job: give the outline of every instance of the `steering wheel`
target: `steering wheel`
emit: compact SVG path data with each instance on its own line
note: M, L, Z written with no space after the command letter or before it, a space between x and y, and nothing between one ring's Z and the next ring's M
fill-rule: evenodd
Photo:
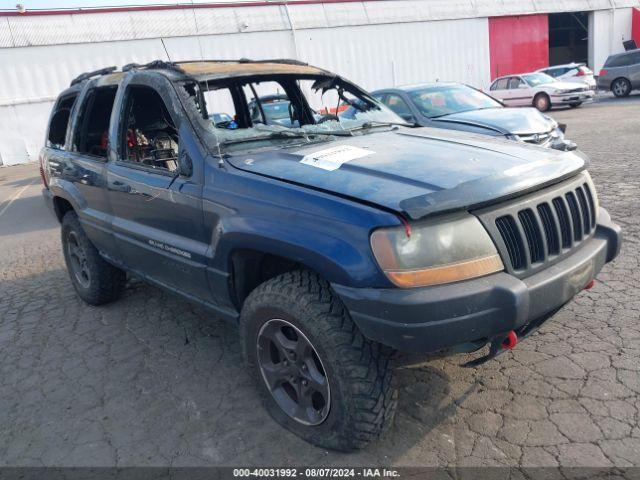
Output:
M338 116L334 114L323 114L316 122L316 124L320 124L331 120L340 121Z

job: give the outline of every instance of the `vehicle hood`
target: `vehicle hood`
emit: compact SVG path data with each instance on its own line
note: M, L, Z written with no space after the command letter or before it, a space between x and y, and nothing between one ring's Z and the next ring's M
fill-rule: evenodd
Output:
M392 131L343 138L330 142L234 155L226 158L231 165L242 170L308 187L398 212L412 219L417 219L434 214L484 205L525 193L562 180L585 168L586 160L579 152L562 152L488 136L431 128L399 128Z
M479 126L498 131L504 134L523 134L546 133L553 129L557 126L556 122L550 118L544 115L534 108L489 108L451 114L431 120L438 123L455 123Z
M547 84L539 86L546 89L555 90L565 90L567 89L572 90L586 87L586 84L582 84L574 82L559 81Z

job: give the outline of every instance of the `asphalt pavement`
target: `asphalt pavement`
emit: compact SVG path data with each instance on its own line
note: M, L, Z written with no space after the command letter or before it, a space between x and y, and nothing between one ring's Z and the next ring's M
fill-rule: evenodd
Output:
M592 158L591 171L603 204L624 230L625 242L618 260L604 268L593 290L582 292L535 335L498 359L473 369L460 368L467 356L432 359L409 366L400 362L395 375L401 398L395 424L385 438L360 452L346 455L313 447L276 425L261 407L255 388L244 369L235 329L190 304L137 281L131 281L122 300L99 308L84 305L75 295L64 266L57 222L45 207L40 195L41 185L36 165L0 168L0 460L0 466L62 466L347 465L385 465L640 466L640 216L640 94L625 100L609 99L575 109L553 111L549 114L568 125L567 136Z

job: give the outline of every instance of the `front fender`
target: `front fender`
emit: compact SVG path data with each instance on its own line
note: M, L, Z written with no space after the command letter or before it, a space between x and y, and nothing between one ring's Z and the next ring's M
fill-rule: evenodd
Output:
M307 222L284 222L279 218L270 219L260 218L234 217L225 221L215 249L215 257L219 263L218 269L227 269L228 265L222 265L236 251L246 249L283 257L305 266L314 271L330 282L353 286L376 285L388 285L388 281L377 266L369 245L369 232L356 225L334 224L323 222L315 222L315 226Z

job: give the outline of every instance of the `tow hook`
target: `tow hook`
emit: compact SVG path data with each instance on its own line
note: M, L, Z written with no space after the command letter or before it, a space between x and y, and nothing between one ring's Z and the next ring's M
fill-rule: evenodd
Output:
M494 358L505 351L513 349L518 344L518 338L515 331L511 330L504 336L500 336L496 337L491 340L489 353L487 355L469 361L461 365L461 366L466 368L478 366Z
M503 340L501 344L502 348L510 350L514 348L517 344L518 342L518 338L515 332L516 331L511 330Z

